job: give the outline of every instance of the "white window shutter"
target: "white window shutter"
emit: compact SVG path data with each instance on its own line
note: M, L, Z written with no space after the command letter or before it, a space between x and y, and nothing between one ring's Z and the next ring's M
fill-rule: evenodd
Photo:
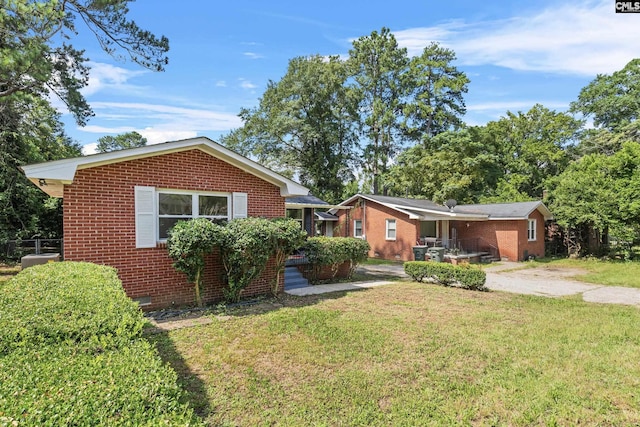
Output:
M232 218L247 218L248 214L248 197L247 193L238 193L234 192L232 196L233 200L233 214Z
M156 218L155 187L135 186L134 190L135 194L135 208L136 248L145 248L156 247Z

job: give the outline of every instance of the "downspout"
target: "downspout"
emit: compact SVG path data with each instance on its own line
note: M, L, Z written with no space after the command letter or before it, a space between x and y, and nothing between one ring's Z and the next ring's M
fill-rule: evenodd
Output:
M366 200L364 199L362 199L363 203L362 205L363 213L363 217L362 215L363 221L363 238L366 242L367 238L366 225Z

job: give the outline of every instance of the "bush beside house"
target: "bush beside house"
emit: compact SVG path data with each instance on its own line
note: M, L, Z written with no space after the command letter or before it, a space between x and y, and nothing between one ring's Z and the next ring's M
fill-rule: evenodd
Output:
M0 287L0 421L0 425L40 426L45 425L138 425L145 426L168 425L202 425L182 399L182 390L177 386L177 374L161 361L155 349L141 336L144 320L138 306L126 296L113 268L86 263L64 262L31 267Z
M362 239L343 237L314 237L308 239L304 246L304 250L306 258L309 264L309 269L304 272L306 277L313 283L318 283L319 280L331 279L338 277L351 277L358 264L367 259L367 255L370 248L368 242Z
M456 286L467 289L476 290L485 290L486 277L486 273L478 268L468 265L454 265L446 263L439 263L428 261L412 261L404 263L404 271L415 281L421 282L430 281L446 286Z

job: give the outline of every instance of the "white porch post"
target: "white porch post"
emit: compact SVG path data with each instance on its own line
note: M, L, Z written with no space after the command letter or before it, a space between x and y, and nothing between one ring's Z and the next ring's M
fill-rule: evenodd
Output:
M448 247L449 245L449 220L442 220L441 223L442 232L441 235L442 242L444 247Z

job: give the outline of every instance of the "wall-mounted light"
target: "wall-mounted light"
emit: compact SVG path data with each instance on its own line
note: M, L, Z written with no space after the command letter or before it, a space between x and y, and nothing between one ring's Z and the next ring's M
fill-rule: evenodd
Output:
M39 184L42 188L42 186L46 186L47 184L46 179L42 178L39 179Z
M469 222L467 222L466 225L467 229L470 225Z

